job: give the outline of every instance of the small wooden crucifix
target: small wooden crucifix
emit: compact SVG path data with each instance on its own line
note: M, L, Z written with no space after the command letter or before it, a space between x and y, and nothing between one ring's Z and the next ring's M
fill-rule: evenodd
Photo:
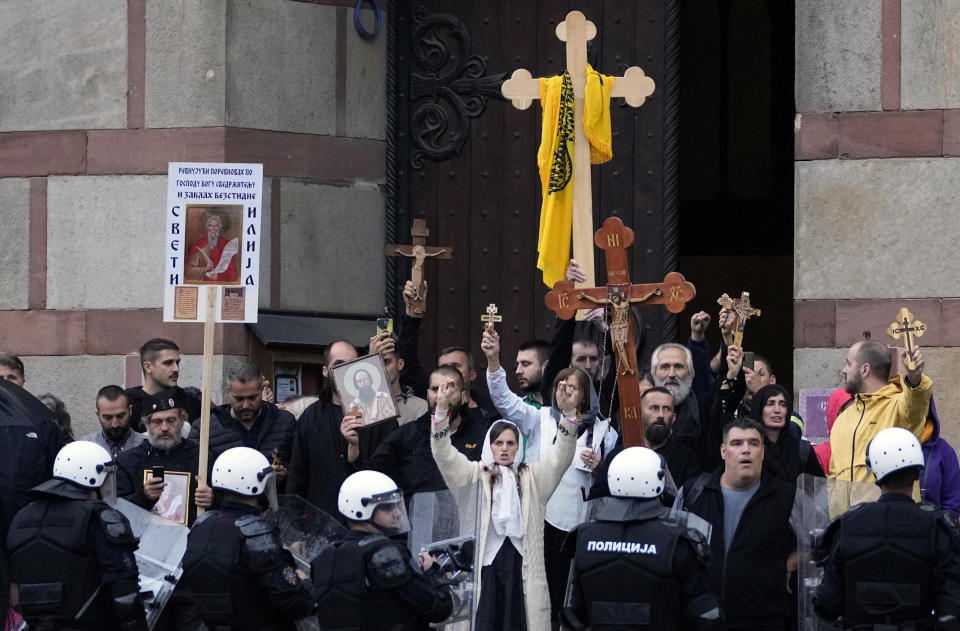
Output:
M626 250L633 242L635 233L618 218L611 216L595 234L594 243L605 252L608 279L605 286L589 288L576 288L567 280L558 281L545 298L546 306L555 312L560 319L569 320L578 310L594 308L598 304L606 305L612 310L610 333L618 364L617 380L620 397L621 422L626 446L644 445L640 404L639 381L637 373L636 346L633 322L630 313L630 304L662 304L672 313L679 313L696 294L695 286L677 272L668 273L661 284L630 284Z
M492 333L496 332L494 323L498 322L502 322L502 316L497 315L498 309L496 305L491 302L486 309L486 315L481 315L480 319L485 323L484 328L485 332Z
M593 232L590 152L582 121L584 109L587 60L587 42L593 39L597 32L596 26L579 11L571 11L556 29L557 38L566 43L566 69L570 74L574 95L574 122L575 128L572 184L573 188L573 213L572 222L573 256L579 262L586 279L579 287L591 287L595 282L594 259L590 238ZM640 107L655 88L654 80L646 76L641 68L634 66L626 69L622 77L615 77L611 97L622 97L631 107ZM517 69L502 86L501 93L519 109L527 109L540 94L539 79L533 78L530 72L524 69Z
M725 293L717 300L718 304L727 309L732 310L737 319L734 334L734 345L742 348L742 342L746 323L748 319L754 316L761 317L761 310L756 308L751 305L749 292L743 291L740 298L732 299L729 295Z
M906 353L904 364L907 369L911 371L915 370L916 366L911 354L915 349L915 337L919 337L923 335L926 330L926 326L923 322L916 320L911 312L906 307L902 307L897 316L897 320L891 324L887 331L888 335L897 341L903 334L904 342L904 349Z
M386 256L402 256L414 259L411 269L411 281L414 287L414 299L407 308L407 315L416 318L422 318L426 309L425 304L427 289L423 274L423 264L425 258L452 259L453 247L443 246L426 246L426 237L430 234L425 220L417 218L413 220L413 225L411 229L412 245L406 245L386 244L385 249Z

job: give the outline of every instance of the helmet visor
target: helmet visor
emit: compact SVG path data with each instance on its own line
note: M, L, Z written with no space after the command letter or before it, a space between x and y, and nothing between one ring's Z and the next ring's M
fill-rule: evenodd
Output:
M117 466L115 461L102 465L106 471L107 474L104 481L99 490L100 496L102 500L112 507L115 507L117 502L117 475L116 477Z
M402 492L398 491L384 493L362 498L361 502L365 505L375 505L369 521L382 532L389 535L409 533L410 527Z
M267 467L257 475L258 479L263 483L263 491L261 494L267 505L266 509L275 511L279 508L276 484L276 476L272 467Z

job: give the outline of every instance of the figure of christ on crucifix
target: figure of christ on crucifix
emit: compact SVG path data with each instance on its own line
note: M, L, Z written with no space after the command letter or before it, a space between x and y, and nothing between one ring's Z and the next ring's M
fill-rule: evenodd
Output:
M578 289L568 280L559 280L545 298L546 306L555 312L560 319L568 320L575 315L578 309L589 309L598 304L608 305L613 312L611 332L615 324L621 327L617 334L624 343L615 345L621 368L616 375L620 396L621 423L626 446L644 445L639 396L639 382L635 373L637 365L635 336L629 310L631 304L662 304L672 313L679 313L696 294L695 287L678 272L668 272L662 283L648 284L630 284L626 248L632 244L634 237L633 229L625 227L620 218L610 217L595 234L594 243L605 252L608 282L605 286Z
M582 300L587 300L602 305L610 305L612 312L610 326L611 342L618 359L619 374L636 374L635 352L633 358L626 350L629 336L630 320L630 304L644 303L654 296L662 296L662 291L658 286L641 296L633 297L626 295L634 286L626 285L626 292L623 286L608 286L608 298L597 298L585 292L579 293L577 297Z
M585 109L587 74L587 42L596 37L597 27L579 11L571 11L555 30L557 38L566 43L566 69L569 74L573 93L573 146L579 148L573 152L572 177L572 223L573 257L580 262L586 279L576 287L592 286L595 280L594 258L590 240L593 233L592 216L591 154L583 122ZM640 107L655 88L655 83L640 67L633 66L626 69L622 77L608 77L613 83L609 96L623 98L631 107ZM541 98L541 79L535 78L526 69L517 69L502 86L500 91L518 109L528 109L533 101ZM561 254L557 260L557 277L562 277L568 256ZM569 252L570 238L568 233L562 252ZM540 216L543 230L544 217Z
M736 320L734 335L734 345L742 348L742 344L746 322L750 317L761 317L761 310L751 305L749 292L743 291L740 298L736 299L732 299L728 294L724 293L716 302L724 308L731 311L735 314Z
M403 245L389 244L385 246L385 256L402 256L414 259L411 269L411 282L413 286L413 299L408 302L406 312L409 317L422 318L426 309L427 284L423 274L424 260L428 257L448 260L452 258L453 248L445 246L426 246L425 242L429 232L425 220L417 218L413 220L413 225L411 229L412 245Z

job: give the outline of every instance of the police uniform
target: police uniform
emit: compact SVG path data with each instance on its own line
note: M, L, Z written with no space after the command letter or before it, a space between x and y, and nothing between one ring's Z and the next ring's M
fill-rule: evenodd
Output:
M145 613L139 597L138 570L134 554L138 545L126 517L103 502L90 499L90 492L61 479L52 479L31 490L37 499L18 512L11 524L7 540L13 581L19 584L20 607L31 629L66 631L146 631Z
M596 514L596 521L579 525L567 539L567 555L575 551L574 559L572 607L563 612L574 627L588 626L595 631L609 629L720 629L718 602L709 587L704 559L710 549L703 534L668 518L669 512L657 499L636 500L619 497L603 497Z
M199 616L211 631L284 631L295 628L292 622L310 616L313 606L309 581L304 581L296 574L294 558L282 546L278 529L261 520L259 508L227 500L220 510L205 512L195 523L189 535L181 582L192 592Z
M816 615L831 621L841 618L844 629L873 629L880 625L887 629L955 629L960 618L960 541L956 518L931 503L916 504L909 495L899 493L885 493L877 501L857 505L831 523L817 544L817 560L824 570L823 580L812 601Z
M322 628L328 631L344 630L375 631L427 631L430 622L441 622L451 615L452 599L447 589L436 584L418 569L406 547L399 542L382 535L350 530L343 540L324 549L312 563L312 576L317 602L318 619Z

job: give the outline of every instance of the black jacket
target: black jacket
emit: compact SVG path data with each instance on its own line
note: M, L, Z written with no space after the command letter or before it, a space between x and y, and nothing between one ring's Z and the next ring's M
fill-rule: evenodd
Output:
M132 408L130 419L130 426L137 432L144 432L145 428L142 421L142 400L149 396L144 390L142 386L138 386L126 389L125 393ZM188 419L199 418L201 413L201 401L178 386L176 386L168 390L175 398L178 406L186 410Z
M117 495L149 511L158 501L151 500L145 495L143 490L145 479L155 466L164 466L165 477L170 477L170 473L188 473L190 481L188 496L185 501L188 505L187 526L192 525L196 517L197 508L194 502L199 464L199 446L192 441L186 439L169 451L163 451L152 446L148 441L144 441L135 447L121 453L117 462ZM173 483L168 479L168 484Z
M331 401L330 395L326 394L304 411L297 424L288 473L286 492L300 496L329 515L341 518L336 505L340 487L347 476L363 467L385 436L398 427L396 420L382 422L359 431L360 457L354 464L347 461L347 442L340 431L343 414L342 408Z
M261 405L261 413L254 425L254 431L247 431L240 422L231 416L231 406L227 404L216 407L212 410L210 422L209 462L213 463L219 455L230 448L246 446L260 451L272 464L275 460L283 466L288 466L297 425L297 420L292 414L264 401ZM190 440L199 443L200 433L199 418L191 422ZM278 479L278 492L283 492L282 485L286 478Z
M721 468L711 474L706 474L700 492L693 491L698 478L688 481L683 488L683 508L698 515L712 524L710 575L711 590L719 596L728 629L777 628L786 625L789 618L788 610L797 606L786 590L786 562L789 555L796 547L796 539L789 522L796 488L771 476L763 475L759 487L746 506L727 552L724 537L724 501L720 484Z
M18 511L32 501L29 490L51 478L53 465L56 455L64 445L64 438L52 419L50 411L37 399L20 387L6 380L0 380L0 462L0 499L5 515L1 525L5 534L8 530L9 522Z
M430 446L431 416L429 412L417 420L406 424L386 436L367 463L367 468L379 471L389 476L396 482L407 498L418 492L433 492L447 487L433 457ZM478 409L463 408L459 427L451 437L452 445L472 461L479 461L488 426Z

